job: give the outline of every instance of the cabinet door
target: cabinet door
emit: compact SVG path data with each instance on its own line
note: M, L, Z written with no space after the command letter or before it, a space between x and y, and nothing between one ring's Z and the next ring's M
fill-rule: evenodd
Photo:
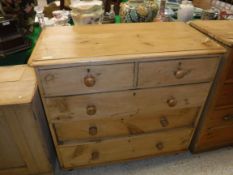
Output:
M14 107L8 108L10 107L1 107L0 110L0 175L6 175L4 174L10 175L17 174L21 175L28 174L32 173L35 169L35 165L31 162L33 162L33 158L30 153L30 151L25 141L23 131L19 123L18 118L15 113L13 109L14 109Z

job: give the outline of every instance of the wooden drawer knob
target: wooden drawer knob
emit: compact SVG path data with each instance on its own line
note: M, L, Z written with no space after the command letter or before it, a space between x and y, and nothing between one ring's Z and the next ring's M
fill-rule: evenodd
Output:
M51 81L56 77L52 74L47 74L45 77L45 81L47 82Z
M93 136L97 135L97 127L93 126L94 127L90 127L89 130L89 135Z
M233 121L233 115L227 115L223 117L223 120L226 121Z
M84 77L84 84L88 87L93 87L94 86L96 82L95 77L91 75L86 75L88 76Z
M165 147L164 146L162 142L160 142L156 144L156 148L159 150L161 150Z
M166 117L161 117L160 122L160 123L162 127L166 127L170 124L169 123Z
M167 104L171 107L175 107L177 103L177 100L173 97L171 97L171 98L167 100Z
M97 110L95 105L89 105L88 107L87 105L86 111L88 115L95 115Z
M99 152L98 151L94 151L93 153L92 151L91 158L93 160L98 160L99 158Z
M187 73L187 71L180 69L177 70L177 72L176 70L174 74L177 79L182 79Z

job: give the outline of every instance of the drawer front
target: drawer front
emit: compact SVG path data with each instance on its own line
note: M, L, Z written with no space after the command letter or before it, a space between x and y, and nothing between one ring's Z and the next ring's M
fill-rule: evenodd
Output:
M228 73L226 80L228 82L233 82L233 62L232 65Z
M71 121L63 122L57 122L52 125L54 129L56 134L58 143L63 143L61 144L69 143L69 141L90 141L98 139L106 139L110 137L128 136L137 135L160 130L164 130L172 128L187 126L193 126L196 117L199 112L199 108L186 108L188 109L173 110L154 113L149 113L149 111L145 111L139 115L125 117L125 118L120 117L116 117L108 118L107 119L103 118L88 120Z
M233 108L229 108L231 109L217 110L213 111L210 115L209 120L207 122L207 128L224 127L228 126L232 126L233 128Z
M218 97L217 104L216 103L217 107L232 106L233 108L233 84L225 84L221 90L220 96Z
M152 89L129 91L87 95L49 98L44 98L45 106L46 110L49 121L54 120L58 120L65 119L63 120L78 119L87 119L113 117L142 116L144 116L145 111L148 111L149 114L153 114L158 111L166 111L172 109L178 109L194 107L199 107L204 103L208 93L211 84L207 83L190 85L171 87Z
M226 81L229 82L233 82L233 49L231 49L229 57L229 59L231 59L230 67L229 68L227 74Z
M88 166L97 164L106 163L117 161L121 161L130 159L162 154L173 152L183 151L187 149L189 144L192 132L192 128L185 128L183 129L178 129L169 131L161 132L150 134L146 134L138 136L121 138L122 139L113 139L105 140L98 142L91 142L75 146L63 147L57 148L60 154L60 159L63 164L63 168L70 168L82 166Z
M220 128L210 129L205 131L202 135L200 139L199 145L201 145L201 149L208 149L215 148L223 146L227 146L228 145L233 144L233 126L227 126L229 127Z
M145 87L151 87L171 85L181 84L185 84L201 82L207 82L212 81L214 77L218 66L219 60L218 58L208 58L204 59L199 59L170 61L156 62L150 62L140 63L139 65L139 69L138 86L142 88Z
M44 96L53 96L70 95L86 93L90 93L108 91L117 90L130 89L133 87L134 75L134 64L118 64L114 65L89 66L72 67L57 69L41 70L39 71L41 83L43 88Z

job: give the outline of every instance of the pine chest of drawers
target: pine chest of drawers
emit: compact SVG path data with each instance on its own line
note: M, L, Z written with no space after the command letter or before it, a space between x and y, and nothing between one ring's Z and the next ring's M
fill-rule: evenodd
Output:
M204 113L198 129L193 140L192 145L192 152L198 152L221 147L231 145L233 144L233 21L228 21L222 20L220 21L195 21L191 22L191 26L202 32L208 36L213 38L224 46L227 50L227 56L223 64L217 80L215 84L209 100L208 104Z
M224 53L225 49L213 41L208 39L202 34L183 23L146 23L140 24L105 25L73 27L51 28L45 29L42 33L28 64L35 67L42 97L51 131L61 166L66 169L140 158L150 156L174 153L187 150L204 104Z

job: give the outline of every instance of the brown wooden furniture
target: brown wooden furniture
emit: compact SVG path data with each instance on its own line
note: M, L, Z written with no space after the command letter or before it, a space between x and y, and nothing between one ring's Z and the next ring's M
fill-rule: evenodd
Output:
M28 64L35 67L40 89L57 152L62 167L68 169L79 167L141 158L150 156L174 153L187 150L195 128L219 64L225 49L199 32L184 23L146 23L142 24L101 25L91 26L47 28L43 31Z
M220 147L228 145L233 143L233 21L226 21L223 20L219 21L194 21L189 24L205 34L210 37L213 38L223 45L228 51L227 58L223 64L222 69L219 73L219 77L216 82L215 87L213 90L212 95L209 99L209 102L199 126L196 132L195 137L192 144L192 148L193 152L198 152Z
M51 141L49 136L48 127L46 123L41 101L37 90L35 74L33 69L21 64L20 66L4 67L0 67L0 139L0 175L31 175L35 174L37 175L42 174L44 175L53 174L52 163L52 147L48 145Z
M28 49L30 46L31 48L31 44L29 40L25 39L24 35L20 33L17 24L17 20L12 18L2 18L4 17L0 18L0 58L14 53Z
M206 9L210 9L211 8L211 4L212 0L194 0L192 1L194 6L199 8Z

